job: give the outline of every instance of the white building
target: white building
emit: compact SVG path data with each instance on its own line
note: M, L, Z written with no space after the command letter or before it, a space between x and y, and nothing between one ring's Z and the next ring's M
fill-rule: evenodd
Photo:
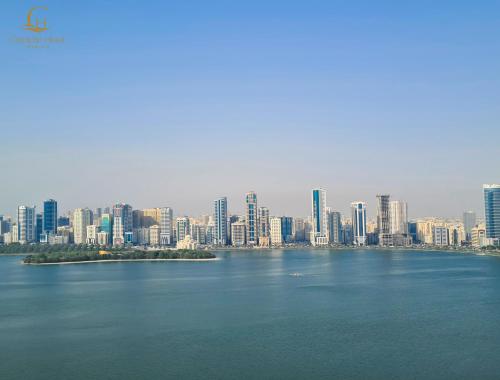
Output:
M444 226L434 226L432 230L433 232L433 244L437 246L447 246L449 245L448 232L448 228Z
M351 203L352 225L353 243L359 246L363 246L367 244L367 234L366 223L367 225L366 216L366 203L358 201Z
M73 224L74 244L86 244L87 232L87 226L92 225L92 213L90 209L86 208L77 208L73 214Z
M408 221L407 202L403 201L395 200L397 201L390 201L389 205L390 219L390 233L394 235L397 234L408 234Z
M98 241L97 236L99 230L98 226L94 225L88 225L86 228L86 244L93 245L97 244Z
M160 209L160 245L165 246L169 246L173 244L174 238L173 240L174 235L173 230L173 210L169 207L164 207Z
M19 206L18 209L18 216L17 227L18 231L17 235L17 240L21 243L27 243L34 242L35 240L36 225L35 222L35 207Z
M270 241L271 245L276 246L281 246L283 242L282 238L281 219L280 217L271 217L269 218L270 230Z

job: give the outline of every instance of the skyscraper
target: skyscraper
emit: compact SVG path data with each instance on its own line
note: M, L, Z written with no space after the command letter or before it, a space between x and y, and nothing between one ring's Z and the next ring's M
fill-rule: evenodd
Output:
M500 184L483 184L485 208L486 236L487 238L492 239L500 239Z
M270 241L271 245L275 246L279 246L282 245L282 232L281 228L282 224L281 219L280 217L270 217Z
M472 230L476 225L476 213L473 211L464 211L463 216L463 220L464 228L466 236L466 241L471 241L472 235Z
M259 216L258 220L259 228L259 238L265 237L269 237L269 209L266 207L260 207L259 210Z
M48 235L49 234L55 235L57 231L58 212L57 209L57 203L54 199L44 200L43 207L43 233Z
M78 208L74 210L73 217L73 224L74 244L86 244L87 236L87 226L92 225L92 211L87 208Z
M121 203L122 204L116 204L113 208L113 238L112 236L113 245L123 245L127 241L126 237L132 234L132 227L133 223L132 208L130 205Z
M43 215L38 213L36 214L35 231L35 240L36 242L40 242L43 234Z
M168 246L173 244L173 210L169 207L164 207L160 209L160 245L164 246Z
M367 241L366 224L366 203L358 201L351 203L352 219L352 224L354 244L361 246L366 245Z
M178 243L186 238L186 236L190 234L190 227L189 218L187 217L178 217L176 220L177 241ZM160 234L160 240L161 238L161 232Z
M223 246L227 244L227 197L222 197L215 200L214 203L214 215L215 229L214 244Z
M312 222L313 228L311 232L311 242L314 246L321 245L328 245L327 228L326 198L326 190L319 188L313 189L311 193L312 197Z
M340 212L329 210L328 215L328 235L330 243L338 244L342 242L342 229L341 216Z
M257 196L255 192L251 191L246 194L246 245L258 245L258 215L257 200Z
M36 226L35 219L35 207L19 206L18 209L18 220L17 224L18 234L18 241L22 243L29 243L35 241L35 230Z
M378 234L390 234L390 210L389 206L390 202L390 195L385 194L383 195L377 195L377 230Z
M291 217L290 217L285 216L281 217L281 230L283 242L288 243L292 242L294 238L293 223L293 218Z
M389 201L390 219L390 234L408 234L408 226L407 207L407 203L404 201Z

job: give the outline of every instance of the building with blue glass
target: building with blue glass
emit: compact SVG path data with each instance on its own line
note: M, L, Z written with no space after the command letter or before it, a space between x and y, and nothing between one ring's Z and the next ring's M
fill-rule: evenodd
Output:
M326 205L326 190L319 188L317 188L312 190L311 194L312 198L312 229L310 237L311 244L315 246L328 244L327 218Z
M485 209L486 237L492 239L500 239L500 184L487 184L483 185Z
M55 235L57 231L58 223L58 218L57 201L53 200L54 199L50 199L43 202L43 225L42 229L44 234L51 234Z
M352 217L353 241L355 245L363 246L367 244L366 219L366 203L358 201L351 203Z

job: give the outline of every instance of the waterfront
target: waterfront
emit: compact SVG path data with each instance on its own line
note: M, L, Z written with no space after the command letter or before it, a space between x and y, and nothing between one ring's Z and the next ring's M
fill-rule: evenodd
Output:
M21 256L0 256L0 379L34 379L239 378L354 378L358 379L403 378L497 378L500 371L500 258L453 253L386 250L297 250L226 251L216 253L220 259L212 262L128 262L108 264L37 266L20 265Z

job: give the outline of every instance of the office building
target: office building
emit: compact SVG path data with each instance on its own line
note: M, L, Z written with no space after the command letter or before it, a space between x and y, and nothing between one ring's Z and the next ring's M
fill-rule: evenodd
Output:
M227 244L228 227L228 221L227 217L228 213L228 206L226 197L222 197L214 201L214 222L215 234L213 243L216 245L223 246Z
M258 220L259 228L259 239L262 237L269 237L270 232L269 229L269 209L266 207L260 207L259 210L259 216Z
M485 184L483 185L485 208L485 219L486 237L490 239L500 239L500 184Z
M352 239L354 244L359 246L363 246L367 244L366 219L366 203L358 201L351 203L352 225ZM346 240L350 237L345 236Z
M242 222L235 222L231 224L231 244L234 246L244 246L246 243L246 236L248 236L246 229L247 224Z
M389 216L390 225L390 229L389 233L394 235L398 234L403 235L408 235L408 216L407 203L404 201L395 200L397 201L390 201L389 204L390 218Z
M176 227L177 237L176 241L178 242L184 240L190 233L190 222L188 217L178 217L176 220ZM161 238L161 233L160 235L160 240Z
M466 241L470 242L472 238L472 230L476 225L476 213L473 211L464 211L463 216L463 224L465 232L465 237Z
M270 217L270 241L271 245L276 246L281 246L283 242L283 237L281 227L282 226L281 219L280 217Z
M87 208L76 208L73 213L73 238L75 244L86 244L87 236L87 226L92 225L92 211Z
M312 228L310 240L312 245L316 246L327 245L328 243L328 233L327 229L328 227L326 209L326 191L320 188L312 190L311 194L312 208Z
M169 246L173 245L174 240L173 227L173 212L172 208L168 207L164 207L160 209L160 245L165 246Z
M28 243L35 242L36 238L36 227L35 210L35 206L31 207L27 206L18 206L17 230L17 238L20 243Z
M284 243L290 243L294 241L294 230L293 217L284 216L282 217L281 218L281 225L282 239Z
M245 221L246 225L246 245L257 245L258 243L259 228L258 227L258 217L257 196L255 192L252 191L247 193L245 199L246 205L246 217Z
M342 243L342 227L341 216L340 212L335 211L331 210L328 210L328 234L329 242L333 244L338 244Z
M54 199L44 200L43 207L43 233L49 235L47 234L51 234L55 235L57 231L58 223L58 218L57 201L53 200Z
M112 237L113 245L123 245L132 240L132 235L133 231L132 224L133 226L132 208L130 205L121 203L122 204L116 204L113 208L113 228Z

